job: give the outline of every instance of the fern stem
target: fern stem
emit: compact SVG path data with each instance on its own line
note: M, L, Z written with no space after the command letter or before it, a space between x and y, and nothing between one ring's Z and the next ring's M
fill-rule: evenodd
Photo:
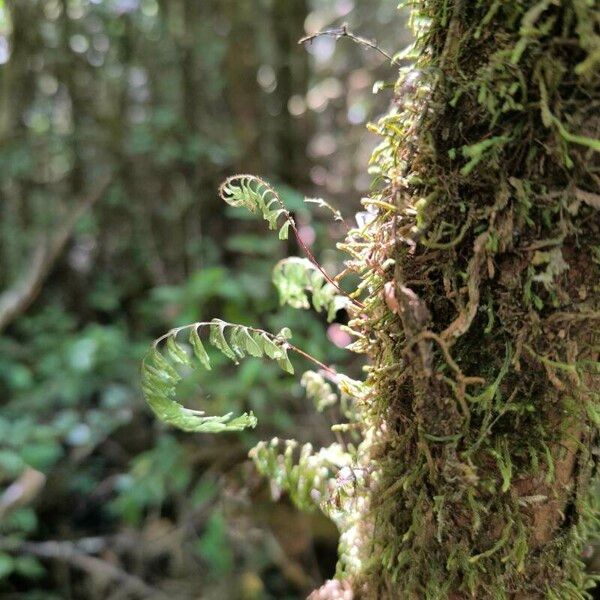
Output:
M290 223L290 226L294 234L299 245L307 257L314 265L328 282L342 295L348 298L353 304L359 308L364 309L364 304L354 298L344 291L328 273L324 269L319 263L310 249L303 241L298 231L294 220L290 213L286 210L285 216Z
M333 376L337 376L337 372L334 368L327 365L316 359L309 354L294 345L287 342L288 349L302 356L313 363L329 373Z

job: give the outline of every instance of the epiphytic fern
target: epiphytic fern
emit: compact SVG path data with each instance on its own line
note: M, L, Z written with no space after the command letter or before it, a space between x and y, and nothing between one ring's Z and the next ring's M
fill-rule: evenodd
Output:
M308 370L301 376L301 384L304 388L307 398L311 400L319 413L339 403L339 413L346 418L348 422L332 425L332 431L346 431L354 428L360 419L359 405L366 389L364 383L350 378L345 375L336 373L328 373L322 370L318 372Z
M356 306L362 307L361 303L354 298L348 296L327 273L315 258L310 249L300 236L294 219L285 206L276 190L261 178L251 175L241 174L227 178L219 188L220 197L228 204L235 207L243 207L253 213L260 213L269 224L269 228L274 230L279 227L279 239L286 240L291 228L299 245L316 270L320 272L324 280L343 297ZM336 217L341 219L341 215L337 212L324 201L319 199L308 200L332 211ZM280 227L279 223L280 217L284 217L284 222Z
M256 176L242 174L227 178L221 185L219 189L220 197L228 204L235 207L243 207L254 213L260 213L269 224L270 229L275 230L279 225L279 218L283 216L284 221L279 230L279 239L287 239L290 226L294 224L291 216L283 204L278 194L267 182Z
M301 384L305 389L307 397L312 400L318 412L322 412L326 409L334 405L338 402L338 396L333 390L333 386L324 379L323 375L314 371L306 371L301 378Z
M204 416L203 412L188 409L180 405L175 398L177 385L182 378L181 367L193 367L201 365L206 369L211 370L210 359L198 332L203 329L209 329L209 343L230 359L236 363L247 355L258 357L264 356L276 361L286 372L293 373L293 367L288 356L288 350L295 349L288 341L291 336L289 329L284 327L278 335L252 328L215 319L210 322L199 322L173 329L156 340L144 359L142 367L142 385L145 397L153 412L163 421L186 431L205 432L239 431L249 427L254 427L257 421L252 412L235 417L231 413L221 416ZM189 332L187 343L182 342L179 338L182 331Z
M231 413L220 416L205 416L203 412L187 409L176 401L177 386L187 370L200 365L211 370L211 361L198 332L208 329L208 343L236 363L245 356L266 357L277 362L287 372L294 373L287 351L296 352L319 367L320 372L307 371L301 380L307 395L321 411L338 401L334 386L339 390L340 411L351 423L335 425L337 435L358 423L356 408L351 405L350 398L359 399L363 393L362 384L342 375L290 343L291 332L286 327L276 335L254 328L213 319L209 322L199 322L173 329L156 340L143 361L142 382L146 400L156 415L166 423L187 431L208 432L239 431L256 425L257 421L252 411L236 417ZM261 442L250 452L260 472L271 480L275 489L287 493L297 506L303 509L319 508L340 527L340 565L351 564L354 526L350 518L354 489L346 491L348 476L356 462L356 450L353 445L334 444L315 452L309 443L304 446L296 453L297 442L287 441L282 453L279 441L275 439L270 443ZM227 203L260 214L269 224L270 229L279 229L279 239L287 239L290 228L308 258L290 258L279 262L274 269L273 280L282 302L297 308L310 308L310 301L317 311L326 311L329 321L333 320L338 310L353 305L363 307L359 301L347 295L319 264L299 234L293 218L274 189L262 179L249 175L237 175L226 180L220 187L220 196ZM333 212L336 219L341 221L341 216L323 201L317 200L316 204ZM183 331L187 332L187 340L183 339Z
M282 443L277 437L268 443L261 442L249 453L256 465L257 470L271 481L277 494L286 492L300 510L311 511L318 507L328 514L327 504L333 484L333 479L341 468L349 465L351 460L349 455L340 444L335 443L316 452L310 443L302 445L296 461L294 456L298 443L294 440L286 440ZM282 444L286 448L281 452Z
M187 431L208 432L237 431L256 426L256 419L251 411L234 418L232 412L222 416L205 416L203 411L190 410L176 402L176 388L182 377L181 369L200 365L207 369L211 368L209 356L199 335L200 330L209 328L208 342L223 354L235 362L247 355L258 357L265 356L277 362L285 370L293 374L293 368L288 356L289 349L298 353L332 375L343 395L350 380L288 342L291 332L285 327L277 336L254 328L213 319L209 322L199 322L173 329L156 340L144 359L142 369L142 385L147 402L158 417L167 423ZM309 259L291 258L282 261L275 267L273 278L282 302L301 308L309 308L308 293L316 311L326 310L330 322L335 317L336 311L352 303L362 306L357 300L346 295L321 267L299 235L294 221L275 190L261 178L250 175L236 175L225 180L219 190L221 198L230 205L245 208L254 213L260 213L272 229L279 228L279 239L286 239L290 227ZM304 380L308 394L320 404L330 404L334 393L316 394L316 378L308 376ZM186 344L178 338L183 331L190 332ZM342 218L323 201L316 201L319 205L330 209L338 218ZM326 391L327 384L323 381L320 392ZM280 216L285 221L280 225Z
M272 280L278 291L281 304L287 304L295 308L310 308L308 293L310 291L313 307L319 312L326 310L328 321L333 321L338 310L348 307L350 301L348 297L338 293L338 289L326 280L321 271L309 260L297 257L289 257L278 262L273 269Z
M277 437L269 443L261 442L249 453L260 473L269 479L276 497L284 491L299 509L309 512L319 509L336 524L340 532L337 575L342 575L347 568L355 568L358 559L355 550L361 534L361 522L352 516L358 513L358 507L364 500L355 489L363 489L369 485L369 470L357 465L355 450L338 443L314 451L311 444L304 444L297 453L298 443L293 440L287 440L282 443Z

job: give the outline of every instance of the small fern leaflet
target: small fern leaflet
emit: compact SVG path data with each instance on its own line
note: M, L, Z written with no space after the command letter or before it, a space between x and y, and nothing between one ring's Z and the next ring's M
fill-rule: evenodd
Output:
M260 213L269 224L269 228L273 230L277 228L279 219L282 215L285 220L279 231L279 239L287 240L289 227L293 224L291 216L283 204L278 194L267 182L260 178L252 175L241 174L227 178L221 185L219 189L220 197L228 204L235 207L243 207L253 213Z
M306 371L301 378L301 384L305 389L307 397L312 400L318 412L323 412L324 410L333 406L338 402L338 397L334 391L332 385L326 381L322 374L313 371Z

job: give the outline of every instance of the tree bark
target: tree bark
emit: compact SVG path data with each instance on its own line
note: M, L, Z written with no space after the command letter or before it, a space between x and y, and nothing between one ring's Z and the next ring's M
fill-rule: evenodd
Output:
M380 186L369 202L378 209L356 242L356 267L371 284L366 309L354 321L374 362L368 381L372 392L366 405L365 463L375 475L357 544L361 561L353 586L359 597L423 599L584 599L590 583L580 557L583 544L594 527L594 501L590 492L595 476L600 381L597 357L599 338L600 149L598 108L600 97L598 10L582 0L481 2L423 0L414 11L427 28L418 32L416 66L401 76L396 88L398 108L379 123L384 142L374 156Z

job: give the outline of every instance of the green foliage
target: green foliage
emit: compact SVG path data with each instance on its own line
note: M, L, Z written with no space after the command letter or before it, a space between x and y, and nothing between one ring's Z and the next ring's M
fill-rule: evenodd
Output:
M10 575L15 569L15 561L11 555L3 553L0 553L0 580Z
M184 492L188 487L192 478L192 466L184 448L170 435L166 435L158 439L155 447L145 452L140 453L131 463L129 472L120 476L117 482L117 497L110 503L109 507L113 515L120 515L130 526L139 526L147 511L159 509L168 499Z
M273 282L278 291L281 305L287 304L295 308L301 308L305 309L310 307L308 293L310 293L313 307L318 312L326 311L328 322L334 321L338 310L347 309L350 303L348 297L341 295L335 287L325 279L324 275L310 260L297 257L289 257L278 262L273 270Z
M19 575L25 578L37 580L46 574L46 570L40 561L36 557L24 555L25 556L17 556L14 560L14 571Z
M113 432L131 420L131 404L136 392L126 383L135 377L138 355L135 346L120 327L93 324L78 329L67 313L54 307L48 307L34 316L22 319L15 331L19 337L13 338L6 336L0 340L0 387L7 396L0 419L0 468L4 478L18 477L27 466L50 473L57 463L71 452L91 452Z
M186 431L219 433L225 431L237 431L256 426L256 419L251 411L234 418L231 412L221 416L204 416L204 412L183 407L176 400L177 385L182 379L181 368L194 368L196 360L206 369L211 370L210 358L199 335L199 329L209 328L209 343L236 364L247 355L254 357L266 357L277 362L282 369L293 374L294 370L287 353L290 348L319 364L321 363L288 343L292 332L285 326L276 336L261 330L216 319L210 322L198 322L173 329L156 340L143 361L142 370L142 386L147 402L157 417L167 423ZM273 281L279 292L281 304L286 303L296 308L309 308L307 293L311 292L313 305L317 311L326 310L330 321L335 317L338 310L349 306L348 298L337 294L338 288L328 282L321 268L309 260L292 257L279 262L273 270ZM280 239L287 237L287 228L290 224L295 230L295 224L274 189L261 179L250 175L237 175L228 179L220 186L220 195L225 202L236 207L244 207L253 213L260 213L272 229L276 228L279 217L283 215L286 220L279 234ZM317 374L308 375L304 380L310 395L321 406L331 401L321 393L318 399L317 387L322 393L327 384L316 383ZM177 338L182 331L188 331L188 343L185 347Z
M281 368L290 373L294 372L288 356L289 345L287 341L291 336L291 332L285 327L277 336L258 329L214 319L210 322L199 322L172 330L154 342L153 346L144 359L142 369L142 386L147 402L160 420L186 431L216 433L226 431L240 431L249 427L254 428L257 422L252 412L235 417L230 413L220 416L204 416L204 412L183 407L176 400L177 385L182 379L181 368L194 368L198 363L206 369L211 370L210 358L200 337L199 330L208 329L210 333L208 342L225 356L236 363L247 355L257 357L264 356L277 362ZM188 343L185 345L177 339L182 330L188 332ZM164 343L165 351L161 351L160 345Z
M312 445L308 443L303 445L295 458L298 443L294 440L286 440L282 442L277 438L273 438L269 443L261 442L251 450L250 455L262 475L268 477L278 494L285 492L299 509L311 511L318 507L328 511L326 503L334 486L332 479L339 469L349 463L350 459L348 453L337 443L326 448L322 448L315 452ZM284 448L283 453L279 452L283 444Z
M196 551L200 557L204 559L210 566L210 574L211 578L219 579L231 572L234 562L234 558L232 550L227 539L227 522L225 517L222 512L217 510L212 513L207 523L206 529L200 537L196 546Z
M348 397L358 399L364 392L362 384L336 372L300 349L288 343L291 333L287 326L276 336L254 328L214 319L210 322L199 322L174 329L157 339L144 360L142 370L142 385L147 402L158 418L167 423L186 431L210 432L235 431L256 426L256 419L251 411L233 419L233 412L220 417L206 417L203 412L183 408L175 399L177 385L183 377L181 370L193 368L195 359L206 369L211 370L210 358L198 333L199 328L209 328L209 343L236 364L247 355L254 357L265 356L277 362L284 370L294 373L287 355L287 350L293 350L321 367L336 383L344 400L343 413L354 422L358 414L348 408ZM352 522L353 489L347 490L346 482L337 485L333 477L342 467L348 469L353 460L353 454L341 444L336 443L315 453L311 444L303 445L295 462L293 453L298 444L293 440L287 440L283 454L279 453L279 441L276 437L269 445L261 441L250 453L259 472L271 479L272 489L287 493L298 508L311 511L317 506L337 523L341 530L340 553L340 570L353 562L352 542L355 528ZM273 270L273 281L279 293L281 303L297 308L309 308L308 293L317 312L326 309L329 321L334 319L338 310L350 308L350 298L337 293L342 290L330 281L309 252L310 260L293 257L280 261ZM220 195L229 205L246 207L251 213L260 213L274 230L280 216L285 215L286 220L278 237L287 237L287 227L291 226L296 234L295 225L275 191L261 179L241 174L226 180L220 189ZM302 376L301 383L319 412L334 405L338 399L332 387L319 372L309 371ZM188 330L190 335L186 346L177 339L180 332ZM338 432L347 429L347 425L338 425Z
M307 371L302 375L301 382L302 386L305 388L307 397L312 400L318 412L323 412L324 410L333 406L338 402L338 397L335 393L331 384L327 382L322 374L312 371Z
M271 230L277 229L280 217L284 217L284 223L280 227L278 237L282 240L287 240L290 225L294 226L292 218L283 204L279 195L267 182L257 176L249 175L235 175L225 180L219 189L220 197L228 204L235 207L243 207L253 213L259 213L269 224Z
M47 474L47 486L29 504L2 516L2 534L22 541L73 540L108 533L138 541L135 552L115 543L110 561L161 589L164 579L178 579L178 592L190 584L193 594L227 596L227 590L214 591L195 561L181 561L180 547L193 546L211 516L213 496L197 515L191 508L195 481L221 464L216 440L186 440L161 427L147 427L146 405L141 401L138 365L148 343L162 331L214 314L229 322L254 323L272 332L289 325L299 345L310 354L341 363L345 352L328 344L320 318L277 308L270 286L270 271L286 246L260 233L260 223L225 223L223 215L243 212L215 202L214 188L240 164L257 165L276 182L279 196L289 211L307 215L298 181L304 182L305 147L310 133L303 119L280 110L291 94L306 94L307 54L288 51L305 18L302 6L248 0L223 11L219 2L73 2L0 3L1 96L0 127L4 142L0 150L0 286L2 292L28 271L30 259L83 203L104 171L113 171L113 183L77 224L26 313L3 330L0 342L0 482L3 492L31 467ZM235 368L213 344L201 337L213 370L193 369L164 356L184 378L177 384L177 397L192 409L199 389L210 402L212 414L256 412L263 428L289 437L310 418L310 435L319 438L327 434L327 419L313 419L310 403L299 403L300 387L282 374L276 361L250 357ZM46 599L70 596L94 599L114 595L117 585L82 573L65 578L65 558L44 561L49 575L37 583L16 569L1 584L0 594ZM237 462L256 440L256 432L221 441ZM266 95L255 81L260 65L273 65L278 86ZM273 560L259 543L246 557L236 551L234 568L239 576L257 554L263 562ZM177 549L166 550L171 535L149 535L158 524L177 532ZM361 127L343 131L331 120L330 131L337 140L349 134L362 140ZM326 77L345 76L357 61L351 60ZM196 366L203 365L186 338L181 342ZM205 452L203 441L219 458L196 459ZM352 168L359 151L340 158ZM320 1L311 10L330 11L329 3ZM365 92L360 102L369 111L372 101ZM369 21L370 6L355 15ZM352 190L354 177L347 177L344 190ZM224 535L219 554L232 542ZM326 226L311 220L318 234Z

